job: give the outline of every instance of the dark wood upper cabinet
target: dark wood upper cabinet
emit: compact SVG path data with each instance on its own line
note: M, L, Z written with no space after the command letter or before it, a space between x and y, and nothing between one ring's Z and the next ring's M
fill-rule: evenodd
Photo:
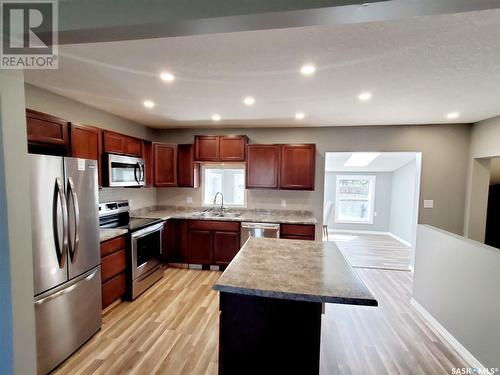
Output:
M220 136L219 145L219 161L245 161L245 155L246 147L248 140L247 136L241 135L234 136Z
M104 152L111 153L127 155L141 157L142 153L142 140L132 137L118 133L110 131L104 131Z
M104 131L104 152L110 153L123 154L125 153L125 142L126 136L121 134L109 131Z
M153 145L154 163L154 185L158 187L173 187L177 186L177 145L156 143Z
M101 129L95 127L73 123L70 123L70 136L71 140L70 155L73 157L88 159L93 159L98 161L98 176L99 186L102 186L102 178L101 174L102 170L101 166L102 158L102 133Z
M240 236L239 232L226 232L214 231L213 234L213 264L218 265L227 266L238 252L240 248Z
M246 182L246 188L250 189L257 188L277 189L279 186L279 169L280 145L266 145L252 144L247 146L247 159Z
M314 144L286 144L281 146L280 189L303 190L314 190L316 148Z
M142 140L137 138L125 136L125 147L124 154L134 156L138 157L142 157Z
M199 187L200 169L199 164L194 161L194 144L179 144L177 152L178 163L177 178L177 186L182 187L192 187L196 188Z
M145 187L149 187L153 186L154 182L154 168L153 147L152 142L143 140L142 143L142 157L145 163Z
M225 136L195 136L195 161L245 161L245 153L248 140L247 136L243 135L229 135Z
M26 109L27 134L28 144L36 146L49 146L61 148L67 151L69 147L69 125L67 121L51 115L28 109Z
M219 161L219 152L220 136L195 136L195 161Z

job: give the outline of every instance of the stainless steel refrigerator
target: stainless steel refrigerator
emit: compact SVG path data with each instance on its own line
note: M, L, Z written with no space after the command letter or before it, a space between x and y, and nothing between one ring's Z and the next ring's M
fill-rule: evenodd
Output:
M29 154L30 169L34 282L34 296L37 352L37 367L39 375L47 373L57 366L98 331L102 324L101 307L101 282L98 213L98 192L97 161L73 158Z

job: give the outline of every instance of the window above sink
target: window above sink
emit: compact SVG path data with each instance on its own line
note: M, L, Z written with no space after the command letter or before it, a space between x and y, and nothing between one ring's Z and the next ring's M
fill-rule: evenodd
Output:
M224 197L224 207L246 207L245 172L245 164L239 163L211 163L202 165L202 194L204 207L220 207L222 197L218 196L216 204L214 206L214 198L217 192L221 192Z

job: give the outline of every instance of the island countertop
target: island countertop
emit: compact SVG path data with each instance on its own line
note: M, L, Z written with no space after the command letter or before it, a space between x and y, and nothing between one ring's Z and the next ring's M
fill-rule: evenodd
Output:
M333 242L325 242L281 239L259 238L250 238L214 285L212 289L224 292L255 296L312 302L376 306L378 303Z

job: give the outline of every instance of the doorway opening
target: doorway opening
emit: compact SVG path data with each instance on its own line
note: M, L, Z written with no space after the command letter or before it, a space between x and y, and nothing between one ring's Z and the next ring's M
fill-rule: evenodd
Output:
M421 153L413 152L326 152L325 157L325 173L323 239L327 241L333 241L353 267L411 270L414 264L414 253L418 216L421 163Z

